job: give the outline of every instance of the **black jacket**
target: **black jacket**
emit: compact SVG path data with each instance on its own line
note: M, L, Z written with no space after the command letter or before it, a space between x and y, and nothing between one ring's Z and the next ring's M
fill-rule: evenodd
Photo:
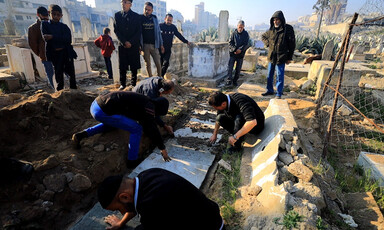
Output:
M131 119L138 121L143 128L143 132L150 137L153 142L155 142L156 146L161 150L166 149L162 138L157 126L155 118L155 107L150 98L139 93L131 92L116 91L103 95L98 96L96 100L98 104L104 113L108 115L117 115L115 114L123 115Z
M131 10L129 10L126 14L124 11L120 11L115 13L114 22L114 31L119 41L120 45L124 46L124 45L126 41L130 42L132 46L131 50L138 50L140 45L140 39L142 31L141 20L141 19L140 15L136 13Z
M229 43L229 48L230 56L234 56L238 58L243 58L245 55L246 50L249 48L249 37L248 32L244 30L243 30L240 34L236 28L233 33L231 35ZM233 53L237 50L240 49L242 52L239 54L235 54Z
M268 60L274 64L283 64L288 60L292 60L293 55L295 47L295 36L294 31L292 26L286 23L285 18L282 11L276 11L273 15L270 20L270 29L262 35L262 39L265 45L265 46L269 48L268 53ZM274 18L278 18L282 21L280 27L275 28L273 22Z
M165 24L167 23L160 23L160 28L163 41L163 45L166 50L169 51L170 51L173 44L173 41L174 35L184 43L188 43L188 40L185 39L182 34L178 31L176 26L172 24L170 25Z

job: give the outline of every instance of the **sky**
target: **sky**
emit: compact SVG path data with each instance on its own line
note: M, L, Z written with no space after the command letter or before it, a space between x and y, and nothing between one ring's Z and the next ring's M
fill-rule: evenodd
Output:
M236 25L238 20L241 19L245 21L246 26L253 26L257 24L265 23L269 24L270 18L275 11L282 10L285 16L287 22L292 21L296 21L299 16L311 15L313 11L312 7L316 2L318 0L282 0L278 1L262 0L205 0L207 1L199 0L166 0L167 6L167 11L173 9L179 11L183 15L185 20L192 20L194 17L195 6L201 2L205 2L204 10L216 14L218 17L221 10L225 10L229 11L229 25ZM360 9L366 1L364 0L348 0L347 13L352 14ZM85 0L88 5L94 5L94 0Z

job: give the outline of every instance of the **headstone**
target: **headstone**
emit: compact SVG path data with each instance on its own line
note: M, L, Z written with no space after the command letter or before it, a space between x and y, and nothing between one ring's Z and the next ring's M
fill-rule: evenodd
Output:
M89 41L92 36L92 27L89 19L84 17L81 17L80 21L82 30L82 35L83 41Z
M363 54L365 49L365 46L363 45L358 45L355 50L355 54Z
M110 35L113 40L117 40L117 37L115 33L114 32L114 19L111 17L109 17L109 19L108 28L109 28L111 32L110 31Z
M14 22L12 19L5 19L4 22L5 30L5 34L10 35L16 35L16 30Z
M67 8L66 7L62 7L63 14L62 19L62 23L66 24L70 29L71 30L72 42L72 43L75 42L74 36L74 32L75 32L73 24L71 18L71 16Z
M228 26L229 12L227 11L220 11L219 18L219 22L218 37L218 41L221 42L227 42L229 38L228 30Z
M323 49L322 56L322 60L331 60L333 52L334 46L334 42L332 40L328 40Z
M177 20L176 25L178 32L182 34L182 22L179 20Z
M94 33L92 37L94 37L92 38L98 37L99 34L95 23L94 26Z

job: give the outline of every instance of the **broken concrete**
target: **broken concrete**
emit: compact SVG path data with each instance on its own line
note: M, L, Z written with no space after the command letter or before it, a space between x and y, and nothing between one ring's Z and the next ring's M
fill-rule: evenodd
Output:
M358 158L357 163L364 168L365 171L370 171L370 173L371 177L379 182L380 186L384 186L384 155L371 153L365 152L361 152Z

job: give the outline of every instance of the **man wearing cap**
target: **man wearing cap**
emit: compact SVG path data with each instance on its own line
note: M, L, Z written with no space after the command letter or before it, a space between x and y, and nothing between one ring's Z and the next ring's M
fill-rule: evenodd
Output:
M127 131L130 133L128 149L127 166L129 168L135 167L140 161L138 156L141 137L142 132L149 136L155 143L160 150L165 161L170 161L171 159L168 154L157 126L155 116L167 115L169 104L168 99L161 97L152 100L146 96L133 92L117 91L98 96L93 102L90 109L91 114L95 119L101 123L77 133L72 136L72 140L78 149L80 146L80 141L85 138L116 128L122 129Z
M239 79L241 68L242 68L243 60L246 51L249 47L249 37L248 33L244 28L245 24L243 20L240 20L237 25L237 29L235 29L231 35L230 39L229 44L230 59L228 63L228 69L227 80L226 85L229 86L234 85L232 86L237 86L237 80ZM236 68L234 77L232 78L233 67L236 61Z
M267 87L267 91L261 95L263 96L274 95L273 85L275 69L277 70L276 85L277 90L276 94L276 98L279 99L281 98L283 94L284 80L285 64L290 64L292 59L295 47L295 36L294 31L292 26L286 23L284 15L282 11L276 11L273 15L270 20L270 26L269 30L262 35L262 39L266 47L268 47L268 58L269 62L268 66Z
M41 29L41 22L44 21L48 21L49 19L48 12L46 8L42 6L41 6L37 8L37 19L35 23L28 27L28 42L30 47L35 54L40 57L41 60L44 66L50 86L54 89L53 77L54 71L53 67L52 62L51 62L47 60L45 47L46 45L45 41L42 36Z
M125 224L139 213L141 225L135 228L149 230L161 229L172 230L223 230L224 226L218 205L213 201L207 198L201 191L188 181L180 176L166 170L157 168L153 168L141 172L137 177L133 178L122 176L114 176L106 178L101 184L98 189L98 200L103 208L112 211L119 210L124 217L120 219L114 215L107 216L104 221L111 225L110 229L117 229L125 226Z

